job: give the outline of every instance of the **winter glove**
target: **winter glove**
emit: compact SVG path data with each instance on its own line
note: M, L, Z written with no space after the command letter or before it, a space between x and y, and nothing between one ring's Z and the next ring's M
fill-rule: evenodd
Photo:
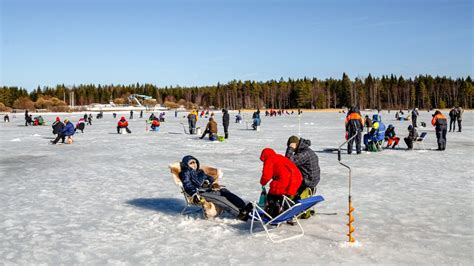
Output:
M208 180L205 180L202 184L202 188L209 188L210 184Z
M213 191L217 191L220 190L221 186L217 183L213 183L211 187L211 188Z

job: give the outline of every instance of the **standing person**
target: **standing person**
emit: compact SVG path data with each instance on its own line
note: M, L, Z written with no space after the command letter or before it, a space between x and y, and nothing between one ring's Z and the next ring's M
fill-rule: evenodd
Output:
M92 125L92 121L93 117L91 113L90 113L87 120L88 120L88 125Z
M455 130L456 125L457 115L457 108L454 107L450 110L449 115L450 119L449 132L453 131L453 133L456 129Z
M438 145L438 150L442 151L446 149L446 145L447 141L446 137L447 133L447 121L445 116L438 110L434 113L433 117L432 122L431 122L433 126L435 126L436 133Z
M117 133L120 134L120 130L121 128L125 128L125 129L130 135L131 131L130 129L129 131L128 124L128 120L127 122L124 116L122 116L117 125Z
M357 154L361 154L361 133L363 129L363 123L364 123L361 116L359 112L359 108L358 107L354 107L352 108L351 108L347 115L345 122L346 136L346 140L352 138L355 134L356 150ZM351 154L352 152L353 147L354 139L353 139L348 142L347 150L348 148L348 154Z
M131 110L130 113L130 118L128 119L132 120L133 118L133 110Z
M28 110L25 110L25 126L28 126L30 118L29 113L28 115Z
M73 124L67 119L65 119L64 122L65 126L64 127L58 134L55 140L51 141L52 144L57 144L57 141L58 143L61 138L63 144L64 142L65 144L65 139L66 137L74 135L75 129Z
M190 112L187 117L188 119L189 130L191 135L195 134L196 128L197 116L197 112L195 112L194 110Z
M416 129L417 125L417 118L419 114L418 112L418 108L414 108L412 111L411 116L413 128L414 126Z
M366 115L364 121L364 126L366 127L367 133L369 133L371 128L372 128L373 122L372 124L372 120L368 117L370 116Z
M263 169L260 184L264 186L271 181L270 185L270 189L267 195L265 206L265 210L270 216L275 217L281 213L282 209L283 196L295 196L302 182L302 177L301 173L294 163L289 159L277 153L272 149L266 148L262 150L260 159L263 163Z
M117 115L116 113L113 113L113 118L115 119Z
M88 117L86 112L83 117L84 121L87 121Z
M228 137L228 131L229 123L230 119L229 114L227 109L222 109L223 116L222 118L224 130L225 135L225 139L229 138Z
M315 152L310 148L312 142L303 138L299 138L296 136L291 136L287 142L287 149L285 155L288 158L297 166L301 173L303 178L303 181L297 192L298 198L304 190L308 188L311 189L311 196L316 191L316 187L320 180L320 174L319 159Z
M143 110L141 110L140 113L140 117L138 118L143 118Z
M459 106L455 109L457 109L457 116L458 128L458 132L461 132L462 130L462 119L463 113L464 111L462 107Z
M174 112L175 118L177 118L178 114L178 112L176 108L175 110L175 114Z
M416 128L415 128L411 125L408 126L408 130L409 134L408 137L405 137L404 140L407 146L407 150L412 150L413 148L413 144L416 140L418 138L418 134Z
M203 139L208 133L209 135L209 140L213 141L217 140L217 136L218 130L217 124L212 116L211 118L210 116L209 121L203 134L200 138L201 139Z
M61 122L59 117L56 117L56 119L54 123L52 124L53 132L52 132L54 135L59 134L64 127L65 125Z

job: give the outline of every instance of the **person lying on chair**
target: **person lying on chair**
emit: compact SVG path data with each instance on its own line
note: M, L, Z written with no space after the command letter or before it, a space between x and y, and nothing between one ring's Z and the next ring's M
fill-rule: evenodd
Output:
M213 177L206 174L200 167L199 161L195 157L188 155L181 160L181 172L179 173L179 177L183 184L183 188L187 194L192 196L193 202L196 204L201 204L203 199L223 207L237 215L237 218L241 220L246 221L252 210L252 204L250 203L246 204L242 199L225 188L221 187L214 179Z

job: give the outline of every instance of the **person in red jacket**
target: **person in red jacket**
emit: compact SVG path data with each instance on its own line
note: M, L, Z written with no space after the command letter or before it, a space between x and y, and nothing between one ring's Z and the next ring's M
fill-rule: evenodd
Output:
M121 128L125 128L127 132L127 133L131 133L131 132L128 127L128 121L124 118L126 117L122 116L118 123L117 128L117 133L120 134L120 130Z
M267 196L265 207L265 211L273 217L276 217L282 210L283 195L288 196L295 196L302 182L302 174L294 163L289 159L282 155L276 153L272 148L264 148L259 159L264 163L260 184L264 186L271 181L270 185L270 189Z

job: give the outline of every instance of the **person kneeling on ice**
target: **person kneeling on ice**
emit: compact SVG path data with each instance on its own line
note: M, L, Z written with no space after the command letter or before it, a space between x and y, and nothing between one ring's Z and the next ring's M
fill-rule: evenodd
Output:
M209 135L209 140L213 141L217 140L217 136L218 128L217 123L215 122L213 117L211 117L210 116L209 121L203 134L200 138L201 139L203 139L208 133Z
M386 148L389 148L391 145L393 149L394 148L397 146L400 140L400 138L396 136L395 130L394 126L390 124L387 128L385 132L385 140L387 141L387 145ZM392 145L393 143L393 147Z
M185 192L189 195L191 195L195 204L202 204L202 198L208 201L218 205L228 210L237 215L237 218L246 221L248 218L248 214L252 211L253 207L251 203L246 203L239 197L231 192L227 189L222 187L214 181L213 177L205 174L205 173L200 167L199 161L194 156L189 155L184 156L180 164L181 168L181 172L179 173L179 177L182 182Z
M61 138L63 144L64 142L65 144L65 138L68 137L73 136L75 132L75 129L73 124L67 119L65 119L64 122L65 126L64 127L58 134L58 135L55 140L52 141L52 144L56 144Z
M416 129L416 128L413 127L413 125L409 125L407 129L408 129L409 134L408 137L405 137L404 140L407 146L407 150L412 150L413 148L413 144L416 140L418 137L418 133Z
M311 144L311 141L295 136L291 136L287 142L287 149L285 155L285 157L289 158L297 167L301 173L303 178L303 181L297 192L295 199L299 199L304 198L303 193L306 189L305 196L309 196L313 195L316 190L316 187L320 180L320 174L319 159L315 152L310 148Z
M275 217L283 211L283 195L290 197L295 196L302 183L302 174L295 164L289 159L277 153L272 148L264 148L259 159L263 162L263 169L260 184L264 186L271 181L270 185L270 189L267 195L265 205L265 210L270 216Z
M77 124L76 123L75 131L80 130L82 134L83 133L84 133L83 131L85 127L85 120L84 118L80 118Z
M123 128L127 131L126 132L130 134L131 132L128 127L128 121L124 118L126 117L122 116L118 123L117 128L117 133L119 134L121 133L121 129Z
M161 122L157 120L159 119L155 117L156 118L152 120L151 123L151 127L152 131L159 131L160 123Z
M53 132L52 132L54 135L59 134L64 127L65 125L61 122L59 117L56 117L56 119L54 123L52 124Z

